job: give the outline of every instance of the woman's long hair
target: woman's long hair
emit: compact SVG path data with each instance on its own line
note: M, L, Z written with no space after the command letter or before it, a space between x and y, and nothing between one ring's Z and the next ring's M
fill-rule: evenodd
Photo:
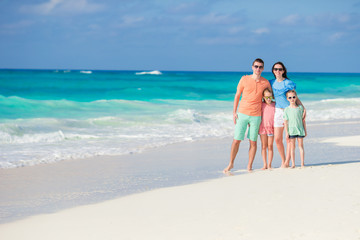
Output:
M282 62L277 62L273 65L272 70L272 72L275 78L276 78L275 74L274 73L274 69L275 65L279 64L280 65L281 65L284 71L282 75L283 78L288 79L289 79L287 76L287 70L285 66Z

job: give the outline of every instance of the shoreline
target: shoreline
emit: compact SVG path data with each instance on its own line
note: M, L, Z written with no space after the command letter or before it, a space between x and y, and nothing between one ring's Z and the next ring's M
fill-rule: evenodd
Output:
M26 164L22 166L2 167L1 166L0 171L22 168L36 167L44 165L58 164L59 163L73 161L86 161L90 159L101 158L122 158L128 156L147 153L148 152L160 150L175 145L189 144L199 142L203 142L208 140L213 141L213 140L232 139L231 133L229 136L211 137L204 139L197 139L186 141L182 141L170 143L163 145L156 146L142 149L143 150L114 155L98 155L86 157L74 158L66 159L50 162L37 163L29 165ZM352 119L341 119L329 120L313 121L307 122L307 127L322 127L332 125L360 125L360 118L356 118ZM258 143L260 140L258 137ZM245 138L245 143L247 140Z
M113 199L121 198L158 189L192 184L227 177L221 172L227 166L232 137L217 139L207 139L191 142L173 144L130 155L114 156L103 156L86 159L78 159L28 167L8 169L0 169L0 181L4 183L0 187L0 224L17 221L34 215L52 213L79 206L99 203ZM341 145L348 137L360 139L360 122L352 120L349 124L344 124L344 121L310 126L310 134L305 141L305 165L314 166L356 162L360 160L360 149L356 146ZM246 175L248 141L244 140L240 148L232 175ZM262 166L260 142L258 148L253 167L257 173ZM280 164L280 160L275 145L273 165L276 171ZM296 159L297 167L299 164L299 157L297 154ZM354 142L360 143L360 140Z

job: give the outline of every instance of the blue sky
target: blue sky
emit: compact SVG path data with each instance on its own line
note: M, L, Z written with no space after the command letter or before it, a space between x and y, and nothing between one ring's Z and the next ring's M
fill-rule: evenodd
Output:
M0 68L71 69L138 70L248 71L254 58L261 57L265 62L265 71L270 71L272 64L277 61L283 61L291 72L360 72L359 56L360 52L360 0L304 0L300 1L284 0L278 1L188 0L42 0L12 1L8 0L0 0Z

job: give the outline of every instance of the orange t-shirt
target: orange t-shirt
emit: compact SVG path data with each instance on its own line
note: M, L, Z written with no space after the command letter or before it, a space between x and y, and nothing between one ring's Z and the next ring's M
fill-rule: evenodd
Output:
M258 82L254 79L253 79L251 75L246 75L241 78L241 79L239 83L240 93L242 95L239 106L238 112L245 114L249 116L261 116L261 107L263 92L265 88L271 88L270 84L268 80L262 77L261 76Z

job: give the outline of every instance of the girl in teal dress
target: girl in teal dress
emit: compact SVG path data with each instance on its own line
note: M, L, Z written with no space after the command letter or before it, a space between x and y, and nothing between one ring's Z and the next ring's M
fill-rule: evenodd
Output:
M295 90L291 90L286 93L287 100L290 102L290 105L284 109L284 115L283 115L286 134L286 138L290 141L290 156L292 163L292 168L296 167L295 166L295 152L296 138L298 141L298 145L300 153L301 163L301 167L304 167L304 155L305 155L304 151L303 138L307 135L305 119L303 117L304 110L303 106L296 103L297 95ZM289 165L290 158L286 163L286 165Z

